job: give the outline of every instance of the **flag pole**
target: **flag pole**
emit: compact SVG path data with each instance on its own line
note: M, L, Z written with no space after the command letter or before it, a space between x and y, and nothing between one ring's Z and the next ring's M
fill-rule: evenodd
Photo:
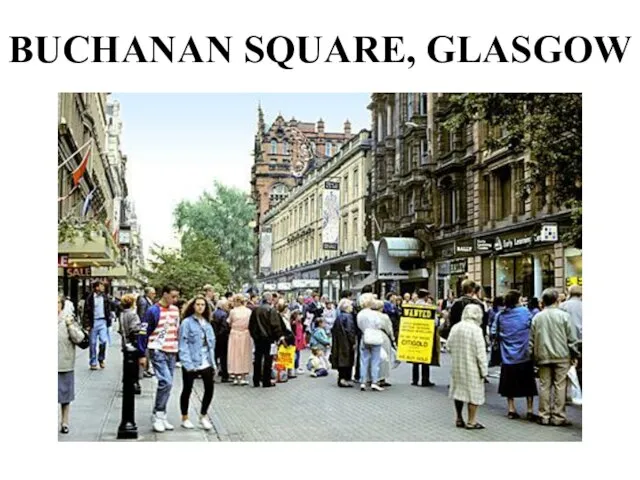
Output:
M74 156L83 150L88 146L89 146L92 141L92 139L88 141L80 147L66 159L58 166L58 170L64 166L72 160Z

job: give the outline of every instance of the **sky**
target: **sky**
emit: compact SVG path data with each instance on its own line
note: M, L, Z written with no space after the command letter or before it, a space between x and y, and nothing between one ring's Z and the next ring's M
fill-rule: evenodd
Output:
M206 190L212 190L214 179L249 192L254 142L257 125L257 106L261 103L268 128L280 112L287 121L294 116L298 121L317 122L321 117L325 123L325 131L342 131L345 119L351 120L353 134L364 128L370 128L371 120L367 106L370 100L369 93L355 94L212 94L184 93L178 94L112 93L109 98L120 101L123 129L121 140L121 150L127 157L127 180L130 196L135 204L146 256L152 244L174 247L178 246L173 227L173 210L182 199L195 200Z

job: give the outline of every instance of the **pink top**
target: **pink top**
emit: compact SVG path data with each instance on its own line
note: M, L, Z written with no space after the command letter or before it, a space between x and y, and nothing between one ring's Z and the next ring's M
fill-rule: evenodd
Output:
M306 346L306 344L304 332L304 328L301 322L297 321L295 324L294 328L295 340L296 350L303 350Z

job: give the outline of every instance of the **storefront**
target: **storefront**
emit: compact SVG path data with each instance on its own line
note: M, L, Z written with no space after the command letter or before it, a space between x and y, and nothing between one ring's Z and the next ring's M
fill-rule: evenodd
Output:
M474 249L476 254L481 256L481 283L487 297L503 296L510 290L514 289L520 291L525 298L540 297L543 290L547 288L561 286L563 274L562 246L558 243L557 224L544 224L542 232L532 234L531 230L522 230L503 234L490 238L477 238ZM548 234L549 229L555 228L552 234Z
M582 286L582 250L574 248L568 248L564 250L564 261L565 285L567 289L573 285L577 285Z
M462 295L461 285L464 280L469 277L470 266L472 261L473 247L473 242L470 240L462 240L443 245L436 249L436 271L437 275L436 294L436 301L447 298L450 292L457 298Z

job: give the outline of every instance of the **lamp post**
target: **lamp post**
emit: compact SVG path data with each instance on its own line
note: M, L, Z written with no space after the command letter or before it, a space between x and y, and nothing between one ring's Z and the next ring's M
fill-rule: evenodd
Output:
M123 383L122 410L121 421L117 435L117 439L138 439L138 430L135 421L135 385L138 375L137 349L126 341L124 334L122 340L123 366L123 375L122 379Z

